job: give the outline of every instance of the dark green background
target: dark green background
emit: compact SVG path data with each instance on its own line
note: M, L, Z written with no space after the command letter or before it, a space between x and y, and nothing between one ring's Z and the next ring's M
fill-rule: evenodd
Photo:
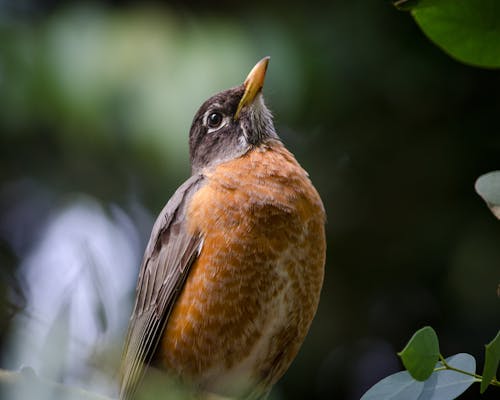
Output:
M500 280L500 225L472 189L476 177L500 165L500 77L498 71L479 69L459 64L436 47L421 33L409 14L399 12L387 1L370 2L361 0L303 4L262 2L186 2L137 4L117 1L96 3L9 1L0 2L0 189L29 181L17 191L0 190L0 227L13 226L9 211L14 203L30 198L36 205L31 216L21 216L18 225L30 233L18 249L12 249L12 229L0 230L0 257L4 291L20 283L14 272L25 252L35 245L46 218L66 199L83 192L107 206L114 203L133 216L129 198L135 198L155 216L176 188L188 176L187 135L192 116L202 101L214 92L241 83L254 62L268 54L271 58L264 93L282 139L308 172L323 198L328 216L328 251L325 284L319 310L306 343L288 373L280 382L276 395L286 399L357 399L376 381L401 368L396 355L417 328L429 324L437 330L444 356L467 351L482 361L483 345L495 337L500 321L500 301L495 293ZM13 304L22 307L23 294L22 289L10 291L1 322L4 345ZM151 225L137 223L143 244L147 239ZM155 89L156 76L165 89L165 102ZM477 398L479 387L474 385L463 398ZM66 59L72 54L78 59L84 51L89 64ZM491 387L483 398L493 398L499 394ZM134 52L143 62L137 66Z

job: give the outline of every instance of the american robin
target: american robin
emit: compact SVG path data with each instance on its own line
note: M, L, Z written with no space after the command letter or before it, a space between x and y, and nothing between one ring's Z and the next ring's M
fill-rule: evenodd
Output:
M265 105L261 91L269 60L268 56L256 64L242 85L220 92L204 102L194 117L189 136L192 175L175 193L161 212L154 226L145 253L138 280L135 304L130 322L122 360L120 399L132 399L146 370L151 364L200 392L241 399L264 399L272 387L285 372L295 357L306 335L317 308L323 280L325 259L325 214L323 204L308 175L281 142L275 130L271 113Z

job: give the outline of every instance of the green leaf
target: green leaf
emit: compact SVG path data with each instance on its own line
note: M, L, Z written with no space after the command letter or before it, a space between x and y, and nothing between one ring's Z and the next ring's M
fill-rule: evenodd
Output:
M383 379L370 388L361 398L360 400L417 400L422 392L424 387L424 382L420 382L413 379L407 371L402 371L391 375Z
M487 204L495 216L500 220L500 171L495 171L487 173L481 176L476 180L475 187L476 192L480 195Z
M490 343L486 345L485 356L485 361L483 369L483 378L481 383L480 392L483 393L491 382L492 379L496 377L496 373L500 362L500 329L496 336Z
M401 358L404 365L413 378L419 381L423 381L429 378L432 373L439 358L439 345L437 335L433 328L426 326L416 332L402 351L398 354Z
M464 63L482 67L493 68L500 68L500 1L496 0L422 0L410 5L413 17L424 33L436 44L451 56Z
M422 393L417 400L451 400L456 398L471 386L477 379L473 377L453 370L435 371L426 381ZM461 353L447 358L446 362L451 366L466 372L475 373L476 367L476 363L475 359L471 354ZM437 363L436 368L443 367L442 363Z

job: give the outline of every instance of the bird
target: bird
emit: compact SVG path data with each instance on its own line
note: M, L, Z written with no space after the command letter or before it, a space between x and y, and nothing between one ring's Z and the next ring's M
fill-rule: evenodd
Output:
M189 135L191 175L176 191L160 213L153 227L139 273L135 301L125 341L120 370L120 400L135 399L146 372L153 369L163 376L190 387L201 395L235 399L265 399L273 386L285 373L301 347L317 309L324 277L326 250L324 205L308 174L284 145L275 129L271 112L265 104L262 91L270 57L265 57L254 66L242 84L216 94L204 102L194 116Z

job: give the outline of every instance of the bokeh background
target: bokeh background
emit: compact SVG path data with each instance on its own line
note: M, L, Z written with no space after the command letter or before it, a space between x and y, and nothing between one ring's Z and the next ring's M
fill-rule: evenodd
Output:
M187 135L193 115L203 100L219 90L240 84L254 63L267 54L271 57L264 93L281 137L309 173L324 201L328 216L328 255L324 289L319 310L306 342L290 370L273 391L273 399L357 399L376 381L402 368L396 355L416 329L429 324L438 331L443 355L470 352L482 363L483 345L492 339L500 326L500 300L496 293L500 278L500 225L472 189L478 175L500 167L500 72L469 67L452 60L425 37L408 14L396 11L389 1L338 0L322 3L198 1L156 2L109 1L98 2L2 0L0 10L0 367L10 370L28 364L40 375L110 395L108 377L115 369L131 307L137 272L154 218L176 188L189 174ZM473 386L462 398L477 398L479 387ZM485 400L499 395L490 388Z

